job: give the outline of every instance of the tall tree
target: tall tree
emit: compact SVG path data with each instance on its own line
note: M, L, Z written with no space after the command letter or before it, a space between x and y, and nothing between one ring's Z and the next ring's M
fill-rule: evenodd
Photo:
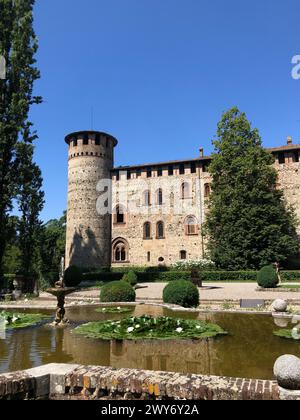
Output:
M39 241L39 236L42 224L39 219L39 215L44 206L44 192L41 190L43 182L40 169L33 161L33 153L34 149L32 144L28 144L26 141L18 142L16 157L16 161L18 165L18 174L19 184L17 192L17 198L18 208L21 215L18 221L17 227L19 236L19 246L21 253L21 269L25 275L32 274L36 269L37 248Z
M27 120L30 106L41 102L41 98L33 96L33 89L34 81L39 78L39 72L35 65L36 61L34 57L38 47L33 27L33 7L36 0L0 0L0 53L6 60L6 80L0 80L0 277L3 270L3 257L7 242L8 225L9 216L17 190L18 182L18 165L16 161L16 148L19 140L24 138L26 142L32 143L37 136L29 134L32 124Z
M278 174L273 166L274 160L273 156L262 147L262 143L258 130L252 128L244 113L240 112L237 108L233 108L224 114L218 126L217 139L213 142L215 149L210 167L212 178L212 190L206 224L209 241L208 245L213 259L219 267L226 269L256 269L265 264L277 261L284 262L288 257L297 253L299 249L295 226L296 222L293 209L286 206L283 192L277 188Z

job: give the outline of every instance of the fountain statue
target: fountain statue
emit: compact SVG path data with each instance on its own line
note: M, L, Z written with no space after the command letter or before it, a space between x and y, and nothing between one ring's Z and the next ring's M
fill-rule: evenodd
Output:
M46 292L56 297L57 299L57 307L55 319L54 324L56 326L62 326L68 323L68 321L65 317L65 300L66 296L76 291L77 289L73 287L65 287L64 282L64 270L65 262L64 257L62 257L60 267L60 274L59 281L55 283L55 287L47 289Z

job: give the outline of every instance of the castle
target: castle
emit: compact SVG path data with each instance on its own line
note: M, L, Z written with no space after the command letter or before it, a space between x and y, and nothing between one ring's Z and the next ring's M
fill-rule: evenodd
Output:
M211 178L208 172L210 157L205 155L201 148L198 157L192 159L122 167L114 167L114 149L119 142L112 136L103 132L83 131L70 134L64 139L68 145L68 200L67 223L66 266L72 265L95 268L114 266L144 266L171 265L178 261L196 260L205 256L205 242L201 227L204 222L211 189ZM275 167L279 174L279 188L283 188L287 202L295 206L296 213L300 221L300 198L299 194L300 182L300 144L295 145L289 136L286 146L268 149L275 157Z

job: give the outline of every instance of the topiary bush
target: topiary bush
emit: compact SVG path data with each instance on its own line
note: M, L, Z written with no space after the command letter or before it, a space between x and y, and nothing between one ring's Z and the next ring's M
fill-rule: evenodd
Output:
M270 265L263 267L258 273L257 278L257 282L260 287L265 288L276 288L279 282L278 276L276 270L272 265Z
M138 282L138 278L134 271L131 270L123 276L122 281L124 281L128 283L132 286L136 286Z
M135 302L136 296L135 290L133 288L130 284L124 281L116 281L104 285L101 289L100 296L100 302Z
M170 283L166 286L163 292L163 299L164 303L176 304L186 308L198 307L200 298L198 288L190 281L181 280L177 280Z
M70 266L65 270L64 277L64 283L66 287L77 287L81 282L83 278L82 277L82 270L75 266Z

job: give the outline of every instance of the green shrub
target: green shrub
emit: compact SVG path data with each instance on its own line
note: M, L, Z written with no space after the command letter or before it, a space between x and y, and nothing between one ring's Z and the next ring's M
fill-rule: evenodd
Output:
M136 286L138 282L138 278L134 271L130 271L127 273L123 275L122 281L124 281L128 283L132 286Z
M275 268L271 265L262 268L258 273L257 277L257 281L259 286L265 288L273 288L277 287L278 283L278 276Z
M59 282L59 272L57 271L51 271L47 272L44 272L40 273L39 278L39 286L42 291L47 289L50 288L54 287L55 284L58 280Z
M300 281L300 271L281 271L281 277L283 282Z
M112 282L104 285L101 289L100 296L100 302L135 302L136 297L136 293L132 286L126 282L122 281L115 281L117 282Z
M81 269L75 266L71 266L65 270L64 277L64 283L66 287L77 287L81 282L83 278Z
M197 307L199 306L199 300L200 300L198 288L195 285L189 281L182 280L178 280L169 283L165 288L163 292L163 299L164 303L176 304L186 308Z

